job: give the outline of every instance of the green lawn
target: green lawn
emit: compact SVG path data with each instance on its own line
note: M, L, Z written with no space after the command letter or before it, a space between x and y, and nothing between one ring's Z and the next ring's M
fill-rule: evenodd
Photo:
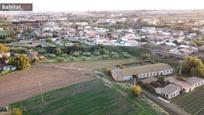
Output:
M86 82L85 82L73 85L72 86L53 91L43 94L44 99L44 103L42 105L40 96L37 96L27 100L13 104L12 103L11 107L17 107L21 108L25 111L24 114L27 115L136 115L134 114L143 115L157 115L158 113L149 105L147 103L143 98L138 98L131 96L125 97L121 96L121 94L114 89L108 87L104 85L103 81L99 80L94 80Z
M186 111L194 115L204 115L204 87L199 87L201 88L196 88L194 91L187 94L184 94L179 96L174 99L173 100L174 104L175 103Z

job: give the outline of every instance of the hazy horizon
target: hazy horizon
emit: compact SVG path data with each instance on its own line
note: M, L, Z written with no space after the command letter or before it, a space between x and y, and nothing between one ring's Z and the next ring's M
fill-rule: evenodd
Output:
M204 5L203 7L204 1L202 0L44 0L40 1L32 0L1 0L0 3L33 3L33 11L36 12L61 12L80 11L112 11L131 10L200 10L204 9Z

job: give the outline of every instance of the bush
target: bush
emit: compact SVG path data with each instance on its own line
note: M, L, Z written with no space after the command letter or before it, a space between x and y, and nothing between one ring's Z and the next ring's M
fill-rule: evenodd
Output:
M105 71L106 74L110 76L111 76L111 68L106 68Z
M70 56L67 54L63 54L60 56L65 57Z
M43 56L39 56L38 59L39 57L39 61L46 61L47 59L47 58Z
M51 38L47 38L45 41L49 43L52 43L52 39Z
M14 58L11 58L10 60L10 64L15 65L18 69L22 70L27 69L31 66L30 65L31 60L25 55L20 55Z
M111 52L112 57L114 55L118 55L118 53L116 52Z
M111 52L107 50L104 50L105 55L106 54L109 54Z
M132 93L137 96L139 96L140 95L142 91L141 86L137 85L135 87L134 85L131 89Z
M75 52L74 51L73 56L78 57L80 56L80 52Z
M32 63L38 63L40 61L38 57L33 57L31 60Z
M89 57L91 56L91 53L89 52L84 52L83 55Z
M97 51L93 53L94 55L99 56L101 54L99 53L101 52Z
M113 57L111 58L116 59L121 57L117 54L111 56Z
M9 52L10 48L3 44L0 44L0 53L7 52Z
M48 52L44 49L39 49L37 50L39 54L46 54Z
M48 54L48 57L53 58L57 56L54 54Z
M70 62L71 61L75 61L77 59L74 57L69 57Z
M87 57L81 57L81 60L84 61L88 60Z
M128 58L132 56L130 54L126 52L122 52L122 56L125 58Z
M58 55L62 54L62 52L61 48L55 48L55 54Z
M108 59L110 57L107 55L102 55L102 59Z

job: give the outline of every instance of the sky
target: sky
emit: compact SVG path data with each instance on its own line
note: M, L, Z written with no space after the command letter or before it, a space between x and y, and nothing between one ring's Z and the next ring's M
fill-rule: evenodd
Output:
M198 9L204 9L204 0L0 0L0 3L33 3L33 11L57 11L55 12L62 11L94 11L113 10L159 10L163 9L170 10L179 10Z

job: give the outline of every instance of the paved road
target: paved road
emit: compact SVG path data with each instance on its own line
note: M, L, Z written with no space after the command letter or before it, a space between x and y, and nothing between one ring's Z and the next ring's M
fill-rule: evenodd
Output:
M161 100L157 97L148 92L144 90L143 89L143 94L149 98L156 103L162 106L165 110L169 112L169 114L174 115L190 115L190 114L186 112L182 109L176 105L172 103L167 103Z

